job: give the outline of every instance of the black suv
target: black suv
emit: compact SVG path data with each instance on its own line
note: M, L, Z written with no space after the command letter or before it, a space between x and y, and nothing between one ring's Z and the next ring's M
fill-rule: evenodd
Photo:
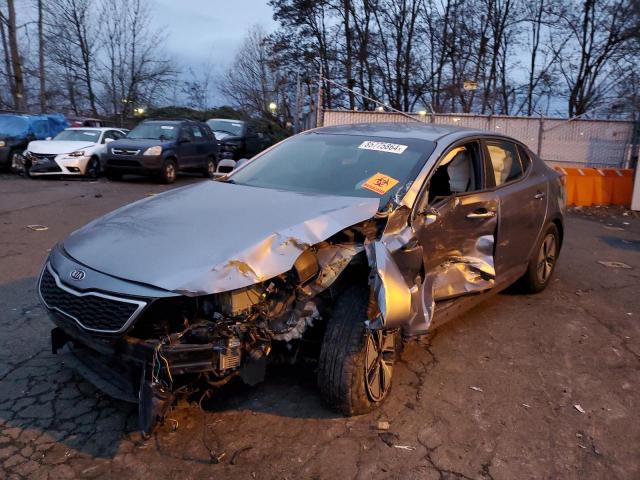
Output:
M237 160L244 158L250 158L260 152L272 143L268 135L259 131L253 123L239 120L219 119L214 118L206 121L207 124L215 134L216 138L220 141L220 148L222 157Z
M215 136L205 123L188 120L145 120L137 126L124 138L110 143L105 158L105 173L108 179L119 180L123 174L157 175L163 183L171 183L175 180L178 171L189 171L202 172L205 177L212 178L216 171L219 147Z

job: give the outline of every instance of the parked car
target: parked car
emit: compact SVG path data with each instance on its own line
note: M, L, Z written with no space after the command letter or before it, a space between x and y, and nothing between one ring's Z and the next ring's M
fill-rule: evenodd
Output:
M179 171L191 171L202 172L205 177L213 178L217 165L219 148L216 138L205 123L188 120L147 120L142 122L127 134L125 138L111 143L105 156L105 175L112 180L120 179L123 174L156 175L164 183L173 183Z
M564 192L560 177L523 144L509 137L481 131L415 123L351 125L321 128L291 137L252 159L221 181L206 182L171 191L126 206L73 233L50 253L39 279L39 294L55 325L51 335L54 353L68 344L66 363L81 365L89 379L99 371L97 385L116 397L139 402L141 429L148 433L179 393L220 385L237 376L251 385L261 380L272 352L317 358L318 388L327 404L348 416L371 411L389 395L400 339L424 334L517 281L526 292L538 292L549 285L564 237Z
M263 132L259 132L255 124L246 121L223 119L210 119L206 122L213 132L220 143L221 151L221 157L236 160L244 158L251 158L268 146L270 145L270 137Z
M27 149L24 153L25 167L31 176L56 176L63 175L86 176L90 178L97 178L101 171L101 158L106 152L108 143L123 138L127 132L118 129L108 128L95 128L83 127L81 128L68 128L58 134L52 140L30 142Z
M0 170L10 167L17 173L24 173L23 153L30 141L37 140L43 140L48 137L53 137L69 125L61 114L53 114L33 115L17 113L0 113Z
M73 116L67 116L67 120L71 128L72 127L96 127L94 128L106 127L108 122L101 119L89 117Z

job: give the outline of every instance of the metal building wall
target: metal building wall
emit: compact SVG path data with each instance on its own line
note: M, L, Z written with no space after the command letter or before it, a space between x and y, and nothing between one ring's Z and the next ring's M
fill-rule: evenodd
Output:
M414 118L425 123L446 124L495 132L507 135L517 139L524 143L546 161L556 164L601 167L627 167L630 157L633 122L613 120L571 120L544 118L472 115L466 114L440 114L421 116L417 114L409 114ZM405 116L391 112L367 112L336 110L325 110L322 115L324 126L374 122L404 123L413 121Z

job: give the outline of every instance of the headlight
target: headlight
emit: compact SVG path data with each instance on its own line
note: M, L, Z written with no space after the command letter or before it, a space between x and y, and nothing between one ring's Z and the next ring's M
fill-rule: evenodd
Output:
M68 154L69 157L77 157L84 156L85 154L85 152L81 150L79 151L75 151Z
M3 147L7 146L6 145L6 142L2 140L0 140L0 148Z
M155 146L148 148L143 154L143 155L148 156L157 156L161 154L162 152L162 147L160 146Z
M233 151L239 148L240 146L239 144L233 143L226 143L222 145L223 150L228 151Z

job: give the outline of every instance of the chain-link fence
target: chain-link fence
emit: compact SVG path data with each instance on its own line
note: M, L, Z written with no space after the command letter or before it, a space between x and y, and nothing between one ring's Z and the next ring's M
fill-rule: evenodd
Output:
M512 137L524 143L544 160L553 164L595 167L614 167L625 168L631 166L634 149L633 142L634 122L614 120L570 120L546 118L495 116L486 116L466 114L409 114L416 119L424 123L446 124L501 133ZM402 114L390 112L368 112L337 110L324 110L319 123L324 126L376 122L404 123L414 121ZM308 120L315 125L315 111L313 117Z

